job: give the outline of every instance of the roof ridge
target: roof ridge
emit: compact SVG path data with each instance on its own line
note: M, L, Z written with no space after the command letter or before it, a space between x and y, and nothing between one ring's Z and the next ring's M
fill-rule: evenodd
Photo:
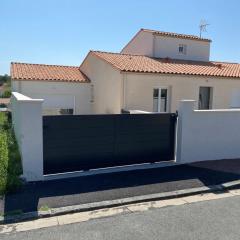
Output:
M137 56L140 57L138 56L144 57L148 57L148 56L137 54L129 54L125 53L113 52L106 51L94 50L90 50L90 52L97 53L95 52L100 53L115 54L129 56Z
M140 29L143 31L150 32L158 34L169 35L182 37L186 37L198 40L207 41L211 42L213 40L206 38L202 38L196 35L191 34L179 33L174 32L162 31L149 29L143 28Z
M175 34L179 35L190 36L200 38L199 36L191 34L180 33L172 32L165 31L155 30L147 29L143 28L140 30L147 31L156 32L170 34Z
M44 64L32 63L18 62L11 62L11 65L16 64L26 65L30 65L45 66L51 66L49 67L53 66L56 67L60 67L75 68L79 68L79 66L62 65L52 64Z
M236 62L232 62L220 61L210 61L213 63L219 64L217 63L222 64L234 64L239 65L240 63Z

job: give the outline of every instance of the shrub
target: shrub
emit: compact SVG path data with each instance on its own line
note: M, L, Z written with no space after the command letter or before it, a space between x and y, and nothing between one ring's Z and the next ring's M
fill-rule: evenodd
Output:
M3 195L4 193L13 191L21 185L21 182L19 177L22 172L20 155L18 149L17 143L12 129L11 122L8 120L10 119L7 113L0 113L0 195Z
M2 98L10 98L11 96L11 91L9 90L5 90L2 95Z
M2 103L0 103L0 108L6 108L8 106L6 104Z
M0 195L2 195L5 191L7 187L7 178L8 160L8 151L7 136L6 132L2 131L1 133L0 131Z

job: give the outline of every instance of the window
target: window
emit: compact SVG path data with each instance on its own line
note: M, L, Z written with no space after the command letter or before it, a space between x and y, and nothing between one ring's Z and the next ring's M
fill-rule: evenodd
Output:
M60 115L73 115L73 109L60 109L60 112L59 110Z
M187 45L183 44L179 44L179 46L178 50L180 54L186 55L187 51Z
M167 112L168 104L168 88L155 88L157 89L153 89L153 112Z
M199 99L198 106L200 110L207 109L211 109L212 107L212 96L213 88L211 87L200 87L199 90Z
M43 109L43 115L49 116L52 115L73 115L74 111L73 109L65 109L53 108L51 109Z

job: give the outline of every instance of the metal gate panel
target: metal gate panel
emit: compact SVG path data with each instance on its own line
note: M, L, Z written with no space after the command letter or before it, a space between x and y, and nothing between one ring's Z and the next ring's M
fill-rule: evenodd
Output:
M176 120L176 114L167 114L131 114L97 115L76 115L54 116L43 116L43 142L44 164L44 174L48 174L92 169L126 165L173 160L174 158L175 126Z

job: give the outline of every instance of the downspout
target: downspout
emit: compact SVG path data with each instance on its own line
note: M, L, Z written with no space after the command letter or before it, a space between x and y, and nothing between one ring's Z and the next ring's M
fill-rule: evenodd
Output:
M122 77L122 105L121 109L125 109L126 105L125 106L126 102L126 98L125 100L126 94L126 88L125 90L126 84L126 80L127 78L126 73L122 72L121 71Z
M22 82L20 81L18 81L18 92L21 93L22 93Z
M156 41L156 35L154 34L152 34L153 38L153 42L152 45L153 43L152 48L152 57L155 57L155 53Z

